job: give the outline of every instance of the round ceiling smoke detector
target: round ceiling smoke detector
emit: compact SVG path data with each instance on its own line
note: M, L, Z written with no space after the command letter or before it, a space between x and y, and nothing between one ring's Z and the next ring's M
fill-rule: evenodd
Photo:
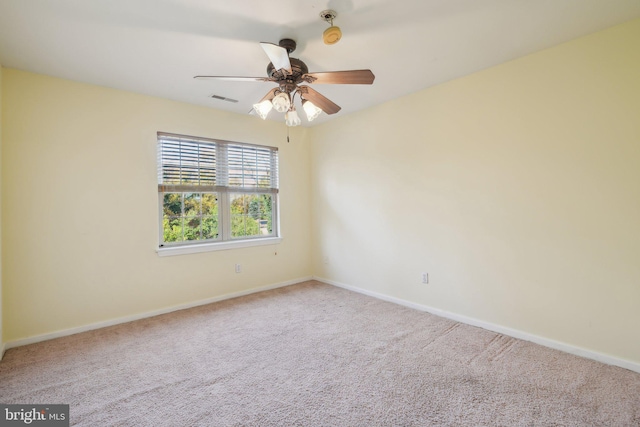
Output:
M326 29L323 33L323 40L325 44L330 45L336 44L342 37L342 33L339 27L333 25L333 19L335 19L337 15L336 11L330 10L325 10L320 13L320 17L331 25L330 27Z

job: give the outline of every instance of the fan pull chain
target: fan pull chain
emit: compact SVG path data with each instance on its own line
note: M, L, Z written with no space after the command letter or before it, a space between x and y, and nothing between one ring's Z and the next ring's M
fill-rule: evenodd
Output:
M289 128L291 127L287 126L287 140L288 144L290 142L289 133Z

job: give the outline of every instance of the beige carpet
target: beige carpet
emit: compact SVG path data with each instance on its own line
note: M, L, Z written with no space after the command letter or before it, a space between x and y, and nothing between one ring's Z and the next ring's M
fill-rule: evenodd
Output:
M94 426L543 426L640 426L640 374L620 368L609 366L323 284L310 282L10 350L0 364L0 403L70 403L71 425Z

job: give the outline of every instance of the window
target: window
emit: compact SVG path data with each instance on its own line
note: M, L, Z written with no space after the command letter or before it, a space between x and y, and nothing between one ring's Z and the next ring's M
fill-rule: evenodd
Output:
M169 249L183 248L175 253L184 253L233 247L275 243L279 236L277 214L278 176L278 148L163 133L158 133L158 183L160 222L160 253Z

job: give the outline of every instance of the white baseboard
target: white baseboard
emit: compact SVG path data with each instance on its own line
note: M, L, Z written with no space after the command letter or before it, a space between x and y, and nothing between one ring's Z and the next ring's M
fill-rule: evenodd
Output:
M616 366L640 373L640 363L600 353L518 330L494 324L477 319L465 316L417 303L361 288L344 284L328 279L314 276L313 279L331 285L411 308L470 325L478 327L505 335L542 345L551 348L575 355L594 360L607 364Z
M215 297L152 311L118 318L54 332L30 337L4 343L1 348L3 351L8 349L66 336L133 321L181 310L195 307L252 294L278 288L284 287L310 280L312 280L312 276L308 276L284 282L262 286L242 291L230 293Z

